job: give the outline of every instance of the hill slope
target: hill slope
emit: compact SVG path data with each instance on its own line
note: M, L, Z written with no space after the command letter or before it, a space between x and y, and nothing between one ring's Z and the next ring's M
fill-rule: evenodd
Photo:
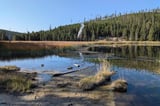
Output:
M77 35L81 26L81 24L75 24L63 26L61 26L57 28L46 31L32 32L33 33L21 34L15 35L14 40L35 40L39 41L40 40L44 40L69 41L74 41L78 40L87 41L92 41L101 39L112 40L120 40L139 41L160 41L160 14L159 9L155 9L157 10L148 11L144 11L137 13L128 14L122 15L118 15L118 16L115 14L111 16L106 16L102 18L96 18L95 20L91 20L86 22L84 22L84 27L81 34L80 32L80 38L77 38Z
M4 30L5 29L0 29L0 40L14 40L15 38L15 36L22 35L22 33L12 31Z

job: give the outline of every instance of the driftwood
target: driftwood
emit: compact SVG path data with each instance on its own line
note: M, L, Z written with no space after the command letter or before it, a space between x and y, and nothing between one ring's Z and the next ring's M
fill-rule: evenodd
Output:
M68 74L73 73L78 71L80 70L72 70L74 71L70 71L62 73L57 73L53 74L53 77L56 77Z

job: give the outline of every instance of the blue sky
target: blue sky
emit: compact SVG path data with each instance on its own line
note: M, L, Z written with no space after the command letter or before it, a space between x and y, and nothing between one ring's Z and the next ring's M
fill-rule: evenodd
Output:
M129 12L127 13L132 12L138 11L144 9L153 9L159 7L160 7L160 0L0 0L0 29L4 29L22 32L32 31L47 30L48 30L51 24L52 28L62 25L70 24L74 23L81 22L85 19L84 18L88 19L92 19L97 16L111 15L111 14L116 12L117 13L122 12L120 13Z

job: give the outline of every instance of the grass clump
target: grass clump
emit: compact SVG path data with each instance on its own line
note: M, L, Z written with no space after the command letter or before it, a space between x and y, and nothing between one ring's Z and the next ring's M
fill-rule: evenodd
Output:
M13 66L1 66L0 69L0 90L4 91L15 92L24 92L30 89L31 85L31 80L30 80L23 74L17 71L21 70L20 69L19 67Z
M32 81L30 79L26 78L27 77L23 74L17 72L15 73L8 73L0 72L0 90L2 91L13 92L17 92L22 93L20 92L25 92L31 88L32 86Z
M128 84L126 80L122 79L118 79L114 81L113 81L110 86L110 89L111 87L113 91L122 92L126 92L127 90L127 88Z
M15 72L20 70L20 68L16 66L0 66L0 71L3 72Z
M97 74L93 76L91 76L81 79L79 83L79 87L83 90L91 90L98 86L103 84L107 81L109 81L111 76L115 74L115 72L114 71L110 71L110 65L107 61L103 59L101 64L100 67L100 68Z
M7 86L7 90L9 90L19 92L24 92L30 89L31 85L31 81L25 78L22 77L24 76L14 76L14 77L8 80L7 84L6 88Z
M96 77L95 76L91 76L89 77L88 77L81 79L79 83L79 87L83 90L91 90L95 88L96 84Z

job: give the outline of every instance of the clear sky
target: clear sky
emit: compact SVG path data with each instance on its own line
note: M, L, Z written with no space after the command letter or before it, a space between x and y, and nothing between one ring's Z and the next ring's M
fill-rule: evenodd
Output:
M87 20L92 18L92 19L97 16L111 15L111 14L116 12L117 13L122 12L120 13L129 12L127 13L132 12L138 11L144 9L153 9L159 7L160 7L160 0L0 0L0 29L5 29L15 31L24 32L31 31L48 30L50 25L51 25L52 28L62 25L70 24L79 22L83 22L84 18L88 19Z

